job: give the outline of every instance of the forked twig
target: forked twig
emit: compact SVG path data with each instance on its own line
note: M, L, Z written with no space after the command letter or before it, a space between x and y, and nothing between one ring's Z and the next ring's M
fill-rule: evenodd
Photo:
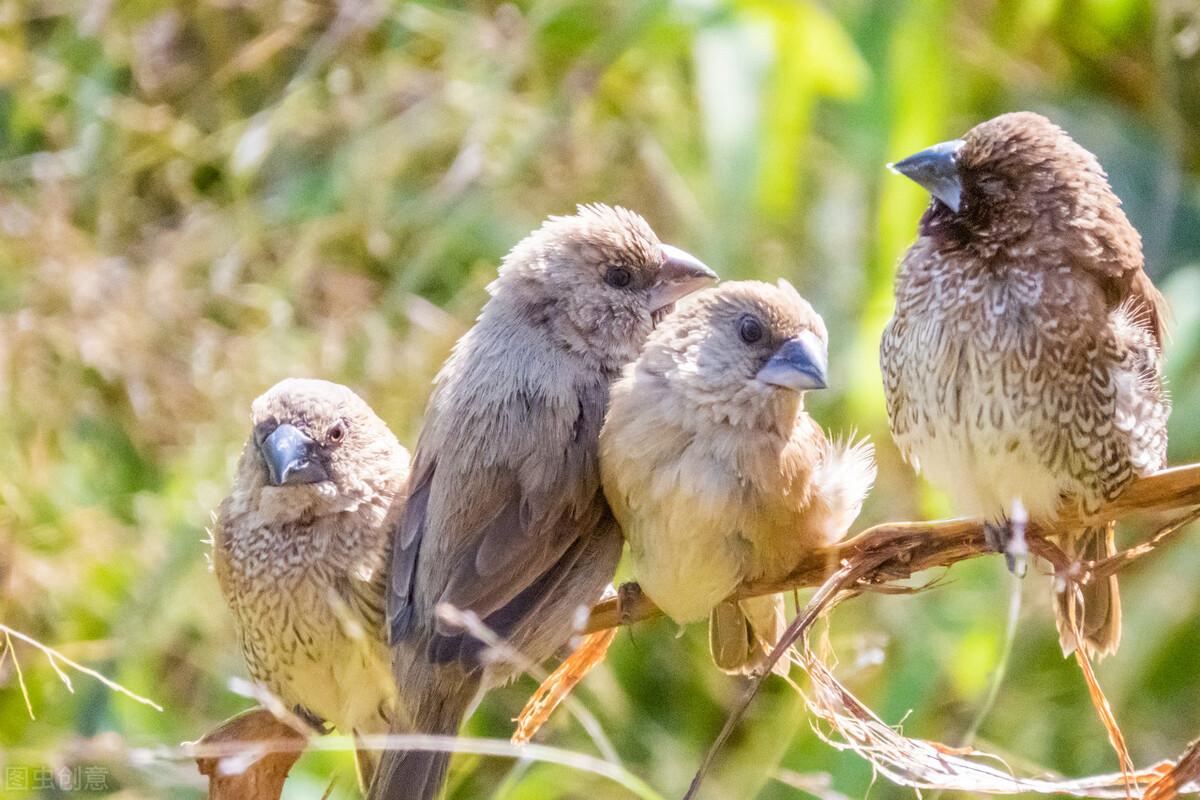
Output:
M0 632L4 635L7 653L12 657L20 685L30 717L33 718L33 711L18 660L12 644L13 637L40 650L70 693L74 693L74 688L70 678L62 668L62 664L97 680L110 689L161 712L163 708L157 703L130 690L100 673L82 665L52 648L21 632L0 623Z

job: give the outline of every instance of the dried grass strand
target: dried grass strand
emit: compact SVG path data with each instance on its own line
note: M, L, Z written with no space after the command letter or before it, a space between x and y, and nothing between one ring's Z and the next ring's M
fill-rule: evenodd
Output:
M18 677L18 680L31 720L34 716L27 689L11 639L16 638L40 650L71 693L75 692L70 679L57 662L60 661L72 669L96 679L110 689L140 703L151 707L158 711L163 711L163 707L155 702L130 690L100 673L82 665L67 657L60 652L42 643L31 637L0 623L0 632L4 633L6 644L11 654Z

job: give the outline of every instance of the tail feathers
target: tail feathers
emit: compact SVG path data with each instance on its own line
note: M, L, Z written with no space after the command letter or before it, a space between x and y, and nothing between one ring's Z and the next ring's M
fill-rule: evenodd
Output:
M725 600L710 613L710 648L714 662L721 670L731 674L750 674L760 670L786 628L783 595L774 595L741 600ZM775 662L772 671L780 675L786 675L791 667L788 658L784 656Z
M354 737L356 749L355 750L356 770L360 792L365 794L370 786L380 759L378 751L364 749L359 735L356 731Z
M401 720L393 724L392 732L399 734L422 734L452 736L456 734L479 689L478 675L464 675L456 666L436 667L426 663L402 676L402 697L413 703L409 721ZM372 778L367 796L372 800L436 800L440 795L447 774L451 753L443 750L389 750L382 753Z
M1115 652L1119 645L1121 634L1121 613L1117 577L1112 576L1089 583L1081 587L1056 587L1056 618L1060 642L1065 657L1080 648L1090 659L1100 659ZM1115 522L1101 526L1090 528L1064 539L1067 554L1082 560L1099 560L1115 553ZM1075 635L1077 629L1082 636L1082 643Z

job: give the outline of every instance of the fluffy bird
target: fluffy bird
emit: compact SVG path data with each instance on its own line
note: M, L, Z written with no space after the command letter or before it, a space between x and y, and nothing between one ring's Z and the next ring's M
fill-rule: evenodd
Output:
M220 504L213 539L213 565L223 593L235 618L242 649L251 677L320 730L327 722L348 735L387 733L397 697L389 668L384 618L389 542L401 509L409 456L380 418L350 389L327 381L290 379L280 382L252 403L252 432L242 452L232 492ZM369 780L376 758L360 750L359 767L363 782Z
M392 565L388 610L395 674L410 713L394 727L397 731L453 735L479 691L508 679L520 668L485 643L439 611L448 606L473 615L511 647L535 663L555 653L577 630L580 618L611 581L621 550L621 537L600 488L596 445L612 381L636 354L657 321L682 297L717 277L696 258L662 243L641 216L618 207L582 206L576 215L551 218L507 254L475 325L461 338L437 377L416 452L407 508L401 522ZM406 751L387 754L371 792L373 797L433 799L441 789L449 759L446 752Z
M986 518L993 545L1005 551L1012 570L1021 556L1007 521L1019 507L1034 521L1052 521L1065 496L1088 518L1136 478L1165 466L1169 405L1162 378L1164 300L1144 271L1140 237L1126 217L1097 159L1046 118L1032 113L1008 113L978 125L960 139L936 145L892 166L928 190L933 197L919 224L919 236L902 261L895 284L896 308L882 339L881 362L892 433L906 457L970 513ZM1116 577L1057 592L1058 624L1064 655L1080 647L1091 656L1114 652L1121 632ZM1072 556L1093 560L1113 553L1113 524L1101 521L1065 536L1064 546Z
M826 387L827 335L823 320L787 281L773 285L755 281L729 282L691 297L652 334L641 355L613 388L611 407L601 435L601 461L604 490L630 546L635 576L643 591L678 624L710 617L710 644L715 663L728 673L757 670L783 631L783 597L779 595L738 601L730 598L744 581L782 578L806 552L839 541L856 517L876 475L872 447L866 441L847 445L832 443L804 409L805 392Z

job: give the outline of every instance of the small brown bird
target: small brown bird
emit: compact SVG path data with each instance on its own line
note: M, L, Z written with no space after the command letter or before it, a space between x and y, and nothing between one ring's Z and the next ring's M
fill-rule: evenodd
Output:
M213 564L223 593L234 615L243 653L252 678L319 729L327 722L348 735L385 734L394 711L395 691L388 664L384 612L389 541L401 508L409 454L365 402L345 386L318 380L287 379L257 398L252 407L252 432L240 459L232 492L220 504L213 539ZM360 750L358 763L363 781L369 780L375 758Z
M637 353L656 322L682 296L716 279L697 259L661 243L643 218L622 208L582 206L575 216L551 218L507 254L475 326L460 339L438 376L416 452L410 492L392 564L388 612L396 678L410 716L394 725L395 731L453 735L478 692L505 680L520 670L467 631L438 615L441 605L472 613L510 646L534 662L550 657L577 631L580 618L611 582L621 550L621 537L600 488L596 446L611 382ZM372 790L373 798L434 798L441 789L449 757L445 752L406 751L386 754Z
M1135 479L1165 465L1169 403L1163 384L1161 356L1165 302L1144 271L1140 237L1127 219L1096 158L1046 118L1032 113L1011 113L977 125L963 139L939 144L893 166L934 195L897 275L895 311L882 340L881 361L892 433L907 458L968 511L988 519L993 542L1015 568L1022 553L1006 521L1020 507L1034 521L1053 521L1063 497L1071 498L1088 517ZM1058 591L1059 632L1064 654L1082 646L1087 654L1100 657L1116 650L1120 634L1120 610L1115 577L1084 584L1081 593ZM1098 559L1114 552L1113 524L1099 520L1095 525L1066 535L1063 546L1075 557ZM1077 643L1073 625L1084 635Z
M755 281L729 282L691 297L652 334L639 359L613 387L611 406L601 437L601 461L604 490L630 546L636 580L651 599L678 624L710 616L710 643L715 664L727 672L748 672L758 668L783 631L783 598L779 595L739 601L729 599L744 581L784 577L805 552L839 541L856 517L876 475L872 447L865 441L846 446L831 442L804 409L804 392L826 387L827 333L822 319L789 283L781 280L777 286Z

